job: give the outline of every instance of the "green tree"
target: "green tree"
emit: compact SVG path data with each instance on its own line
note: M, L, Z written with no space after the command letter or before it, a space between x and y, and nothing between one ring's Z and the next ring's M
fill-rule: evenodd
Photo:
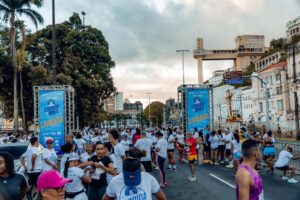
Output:
M161 125L163 123L163 119L164 105L163 103L157 101L150 103L150 120L149 117L149 105L145 108L144 112L147 119L153 126L153 124L157 125Z
M15 19L19 16L25 15L34 23L36 27L41 23L43 23L43 17L36 11L30 8L32 4L38 7L42 7L43 0L0 0L0 12L2 12L4 16L3 19L6 23L9 22L10 30L9 36L10 38L10 53L12 61L13 69L13 87L14 121L14 130L18 130L18 115L19 117L18 108L18 87L17 89L18 81L18 66L17 62L16 41Z
M94 119L102 113L101 105L104 99L108 98L115 90L112 77L110 72L115 65L109 53L109 46L101 31L90 26L86 26L83 28L80 16L75 12L69 19L70 20L56 25L56 35L57 75L56 79L59 84L67 84L72 85L75 89L76 114L80 117L81 126L87 124L95 123ZM27 45L28 57L29 60L33 66L41 64L49 70L51 67L51 34L52 26L49 26L29 36L29 44Z

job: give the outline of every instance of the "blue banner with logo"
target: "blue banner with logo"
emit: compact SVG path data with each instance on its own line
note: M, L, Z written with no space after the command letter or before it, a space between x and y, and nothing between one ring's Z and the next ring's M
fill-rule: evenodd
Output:
M64 110L64 90L40 90L39 93L39 118L40 142L45 148L46 146L45 142L47 138L51 137L54 141L53 146L56 152L60 152L60 146L64 144L65 136Z
M193 131L195 127L199 130L200 129L204 128L208 125L210 124L210 109L209 94L209 90L207 89L188 89L187 92L187 131Z

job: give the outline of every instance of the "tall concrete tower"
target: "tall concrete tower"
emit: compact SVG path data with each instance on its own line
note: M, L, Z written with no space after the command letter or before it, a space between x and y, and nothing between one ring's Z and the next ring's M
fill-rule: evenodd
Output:
M202 60L203 61L202 57L198 56L200 57L195 58L197 59L198 71L198 84L203 84L203 64ZM204 50L204 47L203 38L197 38L196 44L197 48L197 51Z

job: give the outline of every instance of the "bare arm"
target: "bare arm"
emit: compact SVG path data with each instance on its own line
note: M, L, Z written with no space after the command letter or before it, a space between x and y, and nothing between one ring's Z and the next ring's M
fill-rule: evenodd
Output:
M238 192L239 198L241 200L250 200L250 188L252 180L251 179L251 175L246 170L242 169L240 170L239 170L236 176L236 183L238 184L239 190L239 194Z
M26 171L25 158L24 160L23 154L20 158L20 161L25 171Z
M105 193L102 199L103 200L112 200L115 199L110 197L106 194Z
M27 190L27 188L23 189L22 188L20 196L20 200L23 200L26 194Z
M32 168L31 167L30 171L33 171L35 166L36 156L35 154L32 154L31 160Z
M155 194L155 195L157 199L158 200L166 200L166 196L165 195L162 191L161 189L160 191Z
M91 184L92 180L91 177L87 176L84 176L81 178L83 183L86 184Z

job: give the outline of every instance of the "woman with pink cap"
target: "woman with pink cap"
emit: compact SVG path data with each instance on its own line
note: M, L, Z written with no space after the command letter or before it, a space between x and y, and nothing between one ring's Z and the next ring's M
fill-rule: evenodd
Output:
M38 179L37 184L38 191L40 192L41 198L43 200L65 200L65 186L66 184L71 182L73 180L71 179L63 178L57 171L53 170L49 170L41 174Z

